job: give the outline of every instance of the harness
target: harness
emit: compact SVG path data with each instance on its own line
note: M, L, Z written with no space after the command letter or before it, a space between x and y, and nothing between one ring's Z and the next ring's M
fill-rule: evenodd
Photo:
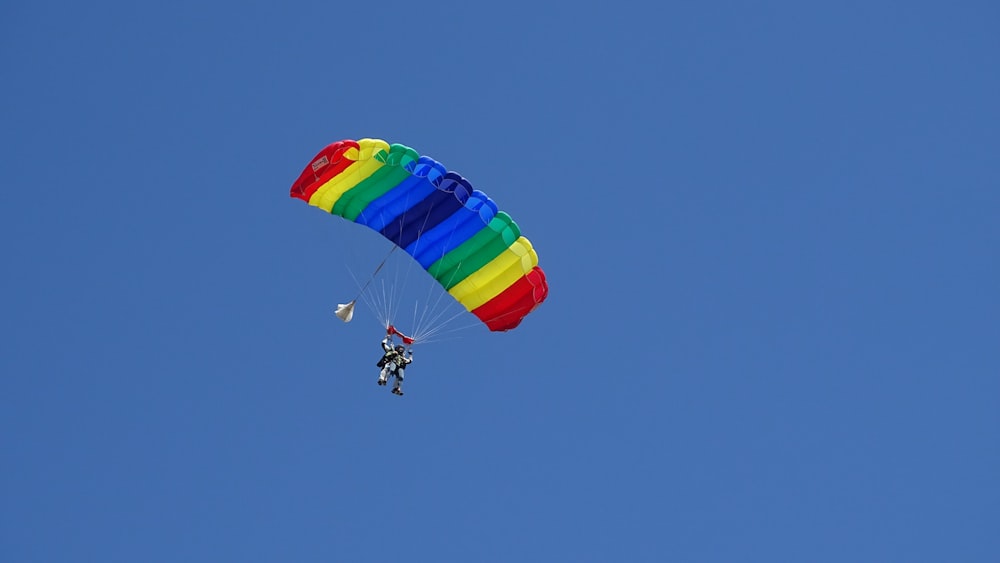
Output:
M381 368L390 362L394 362L398 369L403 367L410 362L405 356L393 349L384 354L382 358L377 362L377 367Z

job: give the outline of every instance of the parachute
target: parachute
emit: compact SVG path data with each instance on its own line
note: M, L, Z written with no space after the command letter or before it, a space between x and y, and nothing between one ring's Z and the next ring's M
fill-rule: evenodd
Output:
M327 212L371 229L411 256L452 298L473 314L492 331L506 331L514 328L548 296L548 285L534 248L511 217L499 209L494 201L459 174L448 170L440 163L402 144L390 144L380 139L339 140L324 148L309 163L290 189L290 196L304 201ZM353 316L354 301L338 305L336 316L347 323Z

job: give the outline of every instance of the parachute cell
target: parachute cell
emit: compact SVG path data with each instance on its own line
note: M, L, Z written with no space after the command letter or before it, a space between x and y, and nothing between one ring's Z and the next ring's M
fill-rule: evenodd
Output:
M327 146L316 155L291 187L290 196L374 230L413 257L452 297L495 332L513 329L548 296L548 285L534 248L510 216L501 210L490 197L473 187L467 179L409 147L376 139L340 140Z

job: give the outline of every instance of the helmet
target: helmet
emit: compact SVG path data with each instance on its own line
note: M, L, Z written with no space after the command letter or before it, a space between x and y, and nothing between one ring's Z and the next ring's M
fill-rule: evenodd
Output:
M404 351L404 346L400 345L397 345L395 349L398 353L402 354Z

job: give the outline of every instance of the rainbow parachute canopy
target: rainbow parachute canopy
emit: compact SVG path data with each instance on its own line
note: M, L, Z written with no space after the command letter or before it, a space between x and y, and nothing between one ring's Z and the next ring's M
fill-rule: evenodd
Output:
M493 332L513 329L548 296L548 285L534 248L510 216L498 208L494 201L459 174L449 171L440 163L402 144L390 144L380 139L339 140L327 146L314 157L291 188L290 195L333 214L371 228L408 253L460 303L479 318Z

